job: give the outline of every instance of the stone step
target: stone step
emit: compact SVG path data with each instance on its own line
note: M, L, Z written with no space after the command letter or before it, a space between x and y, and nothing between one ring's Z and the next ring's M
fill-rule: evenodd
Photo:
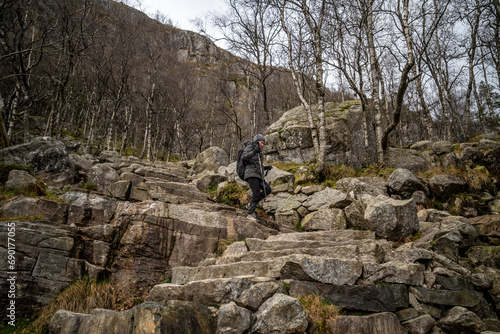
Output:
M231 278L216 278L190 282L183 285L169 283L159 284L153 287L146 299L148 301L182 300L200 303L206 305L221 305L234 301L243 306L256 310L260 305L264 301L275 293L283 291L284 285L276 280L265 277L242 276Z
M301 232L281 234L276 235L271 237L266 240L268 241L277 242L304 241L326 241L337 242L341 240L377 240L374 231L353 230L347 229L345 230L319 231L313 232Z
M226 264L238 262L263 261L295 254L299 254L315 256L326 256L330 258L334 258L346 260L351 260L354 258L359 261L378 263L382 263L385 257L386 250L390 248L380 242L359 242L356 244L350 244L334 246L324 246L320 243L312 242L304 248L304 243L295 245L300 247L293 246L282 249L258 251L253 251L239 252L236 254L225 254L216 260L216 264Z
M207 279L236 277L238 276L247 275L280 279L292 279L303 280L342 285L350 285L355 284L362 274L363 264L361 261L353 260L346 260L322 256L314 256L299 254L295 254L264 261L246 261L202 267L177 267L172 269L172 283L177 284L185 284L189 282Z

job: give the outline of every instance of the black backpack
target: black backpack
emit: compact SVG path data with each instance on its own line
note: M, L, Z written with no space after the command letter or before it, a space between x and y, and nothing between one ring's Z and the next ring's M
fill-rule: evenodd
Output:
M246 164L244 160L241 158L244 151L244 149L240 149L238 152L236 168L236 171L240 179L243 180L244 177Z

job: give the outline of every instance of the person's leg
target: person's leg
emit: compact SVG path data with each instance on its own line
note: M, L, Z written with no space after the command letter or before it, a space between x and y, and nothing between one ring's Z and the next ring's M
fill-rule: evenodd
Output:
M249 205L248 214L254 214L257 204L260 200L261 194L261 188L260 183L261 185L261 180L257 178L250 178L246 180L250 187L252 191L252 197L251 201Z

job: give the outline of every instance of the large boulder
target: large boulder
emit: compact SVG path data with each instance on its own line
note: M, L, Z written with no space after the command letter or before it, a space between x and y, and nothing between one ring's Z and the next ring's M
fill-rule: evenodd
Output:
M285 334L304 333L308 326L307 314L299 301L295 298L279 293L270 298L264 303L255 314L255 322L252 328L252 333L259 333L263 334L268 333L280 333Z
M13 219L18 219L22 217L31 217L60 224L65 224L67 220L69 205L65 203L29 197L20 197L9 201L2 206L0 211L2 212L3 217L9 217Z
M427 187L424 181L418 178L410 171L406 169L398 168L391 174L387 182L388 187L391 191L393 193L401 195L404 198L410 198L414 192L419 191L423 191L424 193L428 193Z
M438 321L438 326L444 330L448 333L480 333L484 329L484 325L480 318L475 314L467 309L466 308L457 306L448 311L446 315Z
M233 302L229 302L231 303L223 305L218 309L217 330L217 334L238 334L245 333L250 326L251 322L251 311L242 307L240 307Z
M329 208L325 209L322 209L311 213L304 217L301 224L305 230L339 230L346 229L347 223L345 216L342 210L333 208Z
M383 313L379 313L361 316L338 316L333 320L328 320L328 328L334 333L381 333L402 334L406 334L409 332L402 327L396 316L393 313L385 312Z
M325 103L325 116L327 145L325 161L329 164L346 164L354 168L360 168L374 162L375 142L374 132L369 132L369 147L365 146L363 124L362 120L365 115L362 110L360 100L337 103ZM311 131L307 115L303 107L299 106L284 113L280 119L267 128L265 153L268 160L302 163L310 162L314 157L314 149L311 137ZM318 120L317 106L312 106L313 119Z
M202 172L206 170L216 173L221 166L228 166L228 157L225 151L218 147L211 147L206 150L198 154L195 161L193 168L193 173L197 174Z
M28 143L11 146L4 149L0 150L0 161L7 163L12 163L30 166L37 175L43 176L44 181L49 185L60 186L72 182L75 174L75 170L68 156L68 153L63 142L47 137L40 137Z
M467 184L463 176L459 175L451 175L444 174L433 176L429 181L429 185L432 195L438 198L443 199L447 199L454 194L463 193L467 188Z
M348 222L353 226L375 231L378 237L397 241L402 238L412 235L419 230L419 224L417 214L417 207L413 199L405 200L395 200L387 197L381 196L374 197L370 195L364 194L350 205L344 209Z
M108 192L108 187L112 184L120 180L120 178L117 171L108 163L102 164L97 164L92 167L89 172L88 178L88 182L97 185L98 190L102 192Z
M5 190L17 190L30 189L35 190L38 183L38 180L27 172L23 170L13 170L9 172L8 179L5 185Z
M401 168L409 170L412 172L415 172L429 169L432 165L426 159L419 155L419 153L415 150L399 148L389 148L388 153L387 159L386 163L388 167L397 168Z
M387 196L386 181L381 177L358 177L356 178L350 177L346 178L342 178L336 182L336 187L343 192L352 195L350 196L355 198L363 194L368 194L374 196L382 195Z

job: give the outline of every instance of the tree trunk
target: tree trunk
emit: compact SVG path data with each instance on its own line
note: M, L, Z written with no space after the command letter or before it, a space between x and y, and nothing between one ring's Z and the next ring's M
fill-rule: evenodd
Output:
M383 163L384 159L384 153L382 145L382 139L383 135L382 128L382 118L380 104L380 98L379 93L380 81L377 68L378 68L378 63L374 41L373 5L374 0L370 0L368 4L367 21L367 37L370 61L370 67L372 86L372 96L374 107L375 128L376 136L376 141L377 159L379 163Z

